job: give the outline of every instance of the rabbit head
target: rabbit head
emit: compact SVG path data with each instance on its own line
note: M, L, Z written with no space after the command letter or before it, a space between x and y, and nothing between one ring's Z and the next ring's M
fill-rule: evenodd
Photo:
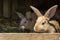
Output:
M33 24L35 23L32 22L33 18L31 15L31 11L27 11L26 14L26 16L25 16L21 13L18 12L16 13L19 17L21 19L20 24L19 26L24 29L24 28L28 28L31 29Z
M54 26L53 28L49 23L49 20L54 16L57 8L57 5L55 5L53 6L47 10L47 11L43 16L42 14L38 9L32 6L30 6L34 12L35 12L38 17L35 24L34 29L34 31L39 32L47 32L47 31L51 32L55 32Z
M27 26L28 22L27 18L25 17L24 16L22 13L16 12L17 16L18 15L21 20L19 26L21 26L21 28Z

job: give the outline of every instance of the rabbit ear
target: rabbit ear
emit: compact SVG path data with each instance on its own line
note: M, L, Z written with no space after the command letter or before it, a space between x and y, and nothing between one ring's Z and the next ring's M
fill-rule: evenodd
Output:
M49 9L48 10L45 14L44 16L49 17L47 18L52 18L55 14L56 10L58 6L59 5L55 5L53 6Z
M41 12L36 8L32 6L30 6L34 12L35 12L38 17L42 16Z
M25 16L21 13L17 12L16 13L19 17L19 18L23 19L24 17Z
M27 13L26 11L26 16L28 19L31 18L31 12L29 10Z

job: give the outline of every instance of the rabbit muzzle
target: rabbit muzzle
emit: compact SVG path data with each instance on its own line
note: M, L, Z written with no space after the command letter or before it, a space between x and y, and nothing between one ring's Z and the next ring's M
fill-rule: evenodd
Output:
M47 30L46 29L48 28L44 28L44 25L39 25L39 26L35 28L34 26L34 31L37 32L46 32Z

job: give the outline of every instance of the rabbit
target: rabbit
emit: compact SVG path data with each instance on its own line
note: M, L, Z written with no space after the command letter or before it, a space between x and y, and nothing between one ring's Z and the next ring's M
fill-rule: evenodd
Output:
M24 27L24 29L26 25L27 27L28 21L26 18L27 17L23 17L25 16L21 13L17 12L15 13L18 15L21 20L19 26L21 26L21 28Z
M25 17L22 13L16 12L17 16L18 15L21 20L19 26L20 28L24 30L24 29L28 29L32 30L33 29L34 21L35 21L34 18L35 17L34 12L32 15L31 11L27 11L26 14L26 15ZM33 15L34 15L34 16L33 17Z
M55 33L57 28L58 30L59 28L59 23L55 20L50 20L55 14L56 10L58 6L59 5L55 5L53 6L47 10L45 14L43 16L42 14L38 9L32 6L29 7L35 12L38 17L35 24L33 28L35 32L46 33L46 32L49 33Z

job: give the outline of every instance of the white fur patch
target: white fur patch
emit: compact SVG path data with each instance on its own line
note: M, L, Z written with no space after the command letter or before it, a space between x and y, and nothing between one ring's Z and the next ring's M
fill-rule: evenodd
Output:
M39 28L42 29L44 28L43 25L39 25Z

